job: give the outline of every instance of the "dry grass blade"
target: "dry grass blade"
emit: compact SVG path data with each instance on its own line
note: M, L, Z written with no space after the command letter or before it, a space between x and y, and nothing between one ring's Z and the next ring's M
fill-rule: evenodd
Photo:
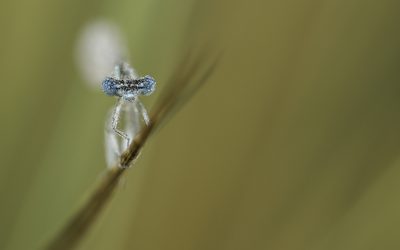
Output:
M111 196L117 185L120 178L125 171L133 162L138 155L143 146L151 134L178 106L183 104L209 77L217 64L217 58L206 66L202 74L200 65L204 65L207 53L201 53L201 56L191 58L189 53L175 71L171 79L168 83L168 91L165 92L158 101L154 110L150 115L150 122L149 126L143 128L124 153L120 156L120 167L117 166L108 171L105 177L101 181L88 200L72 218L63 229L45 249L71 249L78 244L85 234L93 224L104 206Z

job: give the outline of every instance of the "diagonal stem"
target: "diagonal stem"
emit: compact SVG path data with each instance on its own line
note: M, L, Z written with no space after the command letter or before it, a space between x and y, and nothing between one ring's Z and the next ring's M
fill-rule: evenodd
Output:
M194 91L185 92L191 82L193 90L197 90L208 78L212 73L216 66L218 57L208 66L195 82L194 79L201 63L203 62L206 53L202 53L203 56L195 58L194 62L190 63L190 56L187 55L175 72L169 82L170 88L168 92L161 98L156 106L155 111L151 113L149 122L135 138L124 153L120 156L120 166L116 166L108 170L105 177L100 181L88 200L72 217L61 231L50 243L46 248L50 250L58 250L71 249L77 245L96 220L105 205L112 195L121 177L129 166L133 164L140 151L149 137L154 131L175 109L179 102L183 105L182 100L190 98Z

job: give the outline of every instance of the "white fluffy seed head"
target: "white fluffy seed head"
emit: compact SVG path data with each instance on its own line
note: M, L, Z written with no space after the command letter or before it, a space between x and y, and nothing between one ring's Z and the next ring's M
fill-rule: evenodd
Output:
M78 37L77 44L76 57L79 68L81 71L85 80L89 85L98 89L105 75L107 75L112 71L115 64L121 61L126 57L127 49L125 41L116 25L106 20L97 20L91 22L84 26Z

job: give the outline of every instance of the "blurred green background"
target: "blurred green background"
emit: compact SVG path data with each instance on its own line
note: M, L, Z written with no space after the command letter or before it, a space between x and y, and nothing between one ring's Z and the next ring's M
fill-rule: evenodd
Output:
M172 0L100 1L2 0L0 4L1 139L0 144L0 249L36 249L46 244L62 227L81 204L104 172L103 130L106 113L116 100L88 87L76 63L75 53L79 32L89 22L100 18L115 22L126 36L132 62L139 72L152 74L158 81L158 93L143 100L150 109L186 49L198 49L205 43L224 53L215 73L190 102L149 140L136 167L128 171L113 198L78 248L102 250L115 249L312 249L400 249L400 243L400 157L399 115L400 1L357 0L219 1Z

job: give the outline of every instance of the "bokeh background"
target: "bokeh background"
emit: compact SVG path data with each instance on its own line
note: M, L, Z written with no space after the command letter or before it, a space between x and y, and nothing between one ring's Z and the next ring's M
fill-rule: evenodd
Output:
M105 115L115 100L88 86L77 64L76 55L77 40L82 29L87 23L97 19L108 20L118 26L126 38L131 62L140 73L153 75L158 81L158 93L143 100L150 109L177 64L187 49L197 50L204 44L217 51L223 51L223 56L215 72L204 86L147 144L137 165L126 174L112 199L77 249L119 249L274 249L278 250L361 249L400 249L400 132L399 64L400 60L399 1L345 0L230 1L162 0L103 1L1 0L0 7L1 140L0 146L0 249L39 249L52 239L85 200L105 170L103 135Z

